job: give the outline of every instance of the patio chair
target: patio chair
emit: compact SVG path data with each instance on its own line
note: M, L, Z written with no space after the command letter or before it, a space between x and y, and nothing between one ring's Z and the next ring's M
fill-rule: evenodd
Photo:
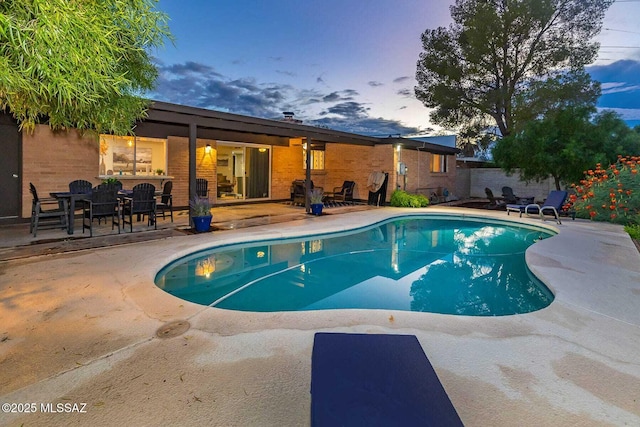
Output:
M486 189L485 187L485 193L487 197L489 200L489 204L487 205L487 209L504 209L506 205L506 204L502 198L496 198L493 194L492 190L487 187Z
M45 229L53 229L55 228L68 229L68 219L69 213L66 199L46 198L40 198L37 193L36 187L30 182L30 191L33 197L32 204L30 227L30 232L36 238L38 228Z
M507 213L514 212L518 212L521 218L523 213L527 215L538 214L543 221L545 219L543 215L553 215L558 224L561 224L560 216L563 206L568 194L566 191L552 190L542 205L536 204L534 203L525 205L517 204L507 204Z
M311 365L311 426L369 426L463 426L461 420L437 375L425 354L415 335L324 333L315 333Z
M84 180L75 180L69 183L69 191L74 194L87 194L91 193L93 186L91 182Z
M345 202L345 203L349 201L353 203L353 195L354 191L355 183L354 181L344 181L341 187L334 187L332 192L327 194L329 198L332 202Z
M292 182L291 193L291 200L294 205L300 205L305 206L306 198L307 197L306 192L306 180L295 180ZM321 192L323 187L315 187L313 182L311 179L310 184L310 190L313 190L315 188L319 188Z
M83 214L83 234L85 229L89 229L91 238L93 235L93 220L98 218L98 225L104 217L106 223L108 217L111 217L112 223L112 231L117 224L118 234L120 234L120 205L117 187L111 184L102 184L92 189L90 196L82 200Z
M130 197L123 197L123 203L122 210L123 226L130 225L130 232L132 232L133 224L133 216L134 214L139 216L148 215L147 225L154 225L154 229L157 229L155 188L152 184L146 183L142 183L133 187L133 189Z
M502 197L504 200L506 204L518 204L518 199L515 195L512 188L508 186L503 186L502 189Z
M172 223L173 221L172 196L171 194L172 188L172 181L167 181L164 185L162 194L160 196L160 201L156 203L156 212L157 214L161 213L164 220L165 218L165 212L167 209Z
M197 178L196 181L196 195L199 197L209 198L208 180L201 178Z

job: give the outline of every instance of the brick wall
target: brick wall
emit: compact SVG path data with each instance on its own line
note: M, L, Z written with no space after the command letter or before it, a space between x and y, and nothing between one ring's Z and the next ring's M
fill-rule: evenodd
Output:
M30 217L31 196L28 185L32 181L41 195L47 195L52 191L66 191L71 180L85 179L96 185L100 183L99 173L99 149L97 136L83 135L75 131L54 133L47 126L38 125L33 134L23 134L23 166L22 217ZM395 170L399 155L391 145L363 146L336 143L326 145L325 158L325 170L311 172L315 186L323 187L325 191L333 191L334 187L340 187L345 180L355 181L354 198L364 200L368 198L367 180L372 171L389 172L387 199L396 187L396 175ZM289 147L272 146L271 198L275 200L289 199L291 182L296 179L304 179L302 139L292 139ZM172 176L174 207L187 207L189 200L188 187L188 137L169 137L167 141L168 158L167 175ZM455 181L455 158L449 156L453 163L449 165L449 172L445 174L432 174L428 172L429 153L404 150L402 160L408 165L407 190L412 191L419 187L438 186L452 188ZM198 178L206 178L209 182L209 194L212 201L216 203L217 173L216 167L217 143L213 140L198 139L196 153L196 173ZM145 177L136 178L128 177L122 179L125 188L131 188L139 182L151 182L160 190L161 178ZM206 144L211 144L211 153L206 153Z
M23 165L22 182L22 218L30 218L32 199L29 189L30 181L36 186L39 196L48 197L50 192L57 191L68 191L68 183L79 178L92 182L95 186L100 183L102 179L97 178L99 170L99 144L97 135L82 135L78 130L53 132L47 125L37 125L33 133L23 133L22 146Z
M173 177L173 187L172 191L173 199L173 205L177 207L185 207L189 205L189 142L188 138L182 137L168 137L168 169L167 174ZM217 144L216 140L196 139L196 178L203 178L208 180L209 197L212 202L215 202L217 195L217 177L216 172ZM206 153L206 146L208 143L212 146L210 153Z

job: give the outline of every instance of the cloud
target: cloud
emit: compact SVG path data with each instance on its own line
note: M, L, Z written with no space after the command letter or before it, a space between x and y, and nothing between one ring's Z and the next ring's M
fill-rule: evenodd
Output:
M392 81L395 83L403 83L412 78L408 76L403 76L401 77L396 78Z
M367 84L372 87L376 87L383 86L383 83L375 81L369 81Z
M284 75L291 77L295 77L296 75L296 73L290 71L276 70L276 73Z
M419 129L405 126L397 120L370 117L370 108L364 103L358 102L359 92L353 89L335 90L327 93L317 89L299 89L286 84L260 82L251 77L229 78L216 71L213 67L194 62L167 65L157 61L156 66L159 73L155 90L145 95L152 99L185 105L270 119L280 119L282 111L292 111L306 124L327 127L332 129L368 135L407 134L419 133ZM324 83L321 76L318 81Z
M594 80L601 82L602 88L602 94L597 103L597 107L612 109L629 109L631 110L640 109L640 61L628 59L618 61L605 65L592 66L587 68L587 70Z
M405 88L406 89L401 89L396 92L398 95L406 97L412 97L413 95L413 91Z

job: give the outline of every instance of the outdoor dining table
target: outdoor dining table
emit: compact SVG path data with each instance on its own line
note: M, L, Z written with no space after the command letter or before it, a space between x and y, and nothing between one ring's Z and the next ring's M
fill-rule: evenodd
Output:
M66 199L69 207L68 227L67 234L74 234L75 207L77 201L90 197L90 193L73 193L66 191L68 192L51 192L49 196L59 199Z

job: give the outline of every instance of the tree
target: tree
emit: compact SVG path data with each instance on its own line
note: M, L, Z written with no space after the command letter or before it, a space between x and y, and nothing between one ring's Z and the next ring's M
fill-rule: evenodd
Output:
M152 88L158 73L151 61L149 50L162 46L165 38L170 38L166 15L154 9L157 0L92 0L80 1L58 0L0 0L0 107L12 113L23 129L32 130L37 123L46 120L53 129L75 128L126 134L130 132L135 119L144 117L147 102L138 95Z
M529 120L539 117L559 104L586 102L599 97L599 87L584 72L584 66L592 62L598 50L598 44L590 41L600 31L604 14L614 0L458 0L450 9L454 23L447 28L442 27L422 33L423 50L418 61L416 95L427 107L435 109L431 114L431 121L446 127L458 127L490 117L503 136L507 136Z
M561 182L568 183L580 181L584 172L596 163L609 164L617 161L617 155L640 155L640 135L629 128L617 114L611 111L604 111L591 118L596 108L592 105L578 105L549 112L543 119L528 122L521 131L498 140L493 150L493 158L499 166L508 172L513 172L518 168L522 180L526 181L547 179L550 175L554 180L556 189L561 190Z

